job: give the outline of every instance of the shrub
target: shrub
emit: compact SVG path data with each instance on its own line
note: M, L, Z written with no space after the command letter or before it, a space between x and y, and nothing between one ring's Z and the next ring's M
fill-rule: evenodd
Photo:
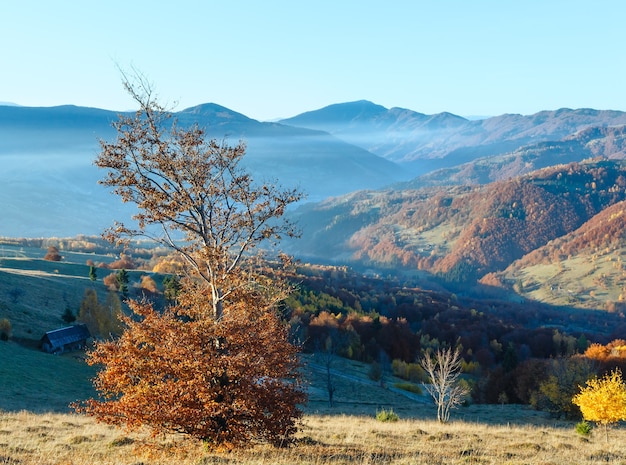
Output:
M592 430L593 429L591 424L584 420L576 424L576 432L581 435L583 436L587 436L591 434Z
M12 335L12 326L8 318L2 318L4 319L0 319L0 340L7 341Z
M132 444L135 442L132 438L125 436L123 436L113 440L109 445L111 447L120 447Z
M416 394L420 395L423 393L421 388L417 385L412 383L404 382L399 382L394 384L394 387Z
M608 442L608 426L615 423L626 420L626 384L622 378L621 371L617 368L613 371L600 379L594 378L587 380L586 387L580 388L580 392L572 398L572 403L580 408L584 420L589 420L605 426L606 441Z
M394 359L392 363L392 373L396 376L409 381L416 382L424 382L428 381L428 377L419 363L408 363L398 359Z
M69 324L75 321L76 317L72 311L69 307L66 307L64 312L62 316L63 321Z
M376 416L376 420L382 422L395 422L399 420L399 416L392 410L394 409L385 410L387 409L382 409L379 411L377 411Z
M142 277L141 275L141 281L139 285L141 289L150 293L154 294L158 293L158 289L156 283L152 277L147 275L143 275Z
M103 282L107 289L111 291L118 291L119 289L119 283L117 279L117 273L114 272L104 277Z
M371 380L376 381L380 381L382 378L382 368L379 362L374 361L371 365L369 370L368 372L368 376Z
M44 256L44 260L51 261L61 261L63 257L61 256L58 248L54 246L50 246L47 251L46 255Z

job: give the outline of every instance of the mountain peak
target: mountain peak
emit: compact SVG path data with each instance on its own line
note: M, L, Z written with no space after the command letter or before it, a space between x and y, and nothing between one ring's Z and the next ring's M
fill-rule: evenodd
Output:
M282 120L281 123L299 125L306 127L317 128L318 124L326 125L329 122L339 122L343 123L351 121L367 120L378 116L387 113L387 108L367 100L359 100L357 101L334 104L322 108L317 110L306 112L290 118Z
M223 120L232 121L252 121L252 119L240 113L234 111L228 108L215 103L206 103L187 108L181 111L180 114L185 115L191 115L207 117Z

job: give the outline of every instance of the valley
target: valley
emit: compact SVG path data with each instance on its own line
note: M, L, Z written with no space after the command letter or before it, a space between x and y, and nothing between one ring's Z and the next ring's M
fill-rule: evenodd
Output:
M594 347L617 347L626 337L626 284L624 228L626 203L625 114L621 112L565 109L528 115L504 115L473 122L448 113L429 115L362 101L335 105L274 123L262 123L215 104L204 104L173 113L182 126L205 125L212 137L246 140L246 167L258 178L302 187L309 197L285 213L302 230L298 240L284 239L279 247L297 260L289 271L278 271L271 258L278 248L268 248L264 273L286 279L294 289L278 308L291 337L300 347L308 400L298 448L305 463L341 463L356 459L364 463L450 463L542 460L556 451L577 448L585 438L574 439L572 429L581 413L571 409L571 395L589 377L626 364L621 355L595 361L587 350ZM125 298L150 299L160 311L167 305L168 279L181 270L174 257L149 241L114 247L97 236L116 219L130 218L134 211L97 183L103 176L93 164L99 140L113 137L108 125L115 115L104 110L73 107L33 108L0 106L0 196L5 208L0 231L0 320L5 340L0 341L0 428L6 425L0 444L21 443L0 459L8 463L37 463L36 449L56 454L64 442L49 439L54 433L66 437L68 457L84 457L83 443L127 451L126 446L145 441L139 436L124 436L69 414L69 403L94 396L91 380L96 371L85 364L82 351L53 357L38 350L40 338L47 332L78 321L89 325L94 338L111 337L98 333L98 322L84 316L86 307L129 310ZM423 387L428 380L419 365L420 357L445 347L458 347L462 357L462 380L469 393L453 416L455 423L448 428L433 421L435 410ZM18 420L32 422L37 413L49 424L37 444L14 425ZM398 431L415 438L415 446L378 456L388 438L398 438ZM397 429L373 420L380 409L392 409L401 416ZM203 454L202 463L249 463L250 457ZM469 447L465 440L476 425L486 432L485 444ZM254 446L261 463L281 463L271 450ZM507 444L507 456L501 450L503 429L526 440ZM80 440L69 424L78 422L94 432ZM586 452L583 463L595 463L608 449ZM114 285L120 271L128 276L127 291ZM546 446L539 433L546 430L558 443ZM436 449L434 443L453 447L448 455ZM58 250L60 261L46 257L51 248ZM569 385L553 386L567 372ZM611 449L609 459L622 460L621 452ZM369 444L357 442L356 436L370 437ZM328 428L349 433L326 434Z

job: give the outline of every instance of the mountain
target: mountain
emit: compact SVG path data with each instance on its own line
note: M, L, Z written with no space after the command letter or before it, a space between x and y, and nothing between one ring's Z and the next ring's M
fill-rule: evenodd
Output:
M4 207L0 236L60 236L99 233L115 219L127 218L134 211L96 183L105 174L92 165L99 151L99 140L110 140L117 135L111 125L118 117L117 113L105 110L73 106L43 107L0 106L0 200ZM246 142L248 151L245 163L257 181L275 180L286 186L301 188L312 201L361 189L377 188L402 179L404 174L394 163L321 131L290 127L276 123L262 123L216 104L204 104L173 113L181 127L197 124L206 129L208 136L236 143L240 138Z
M601 309L613 312L626 310L626 295L624 283L624 269L623 258L626 254L626 201L620 201L599 212L577 229L550 242L515 261L502 271L486 278L487 283L508 289L524 298L554 305Z
M505 180L557 164L576 162L595 157L623 158L625 153L626 113L586 109L545 111L527 116L509 114L473 121L448 113L429 115L402 108L387 108L364 100L333 105L277 122L260 122L214 103L202 104L172 113L182 127L197 124L206 129L208 136L235 142L242 138L249 148L245 162L257 181L274 180L287 186L298 186L308 195L307 202L316 202L331 197L349 195L343 208L350 210L352 200L367 194L357 192L394 185L393 191L420 189L427 186L482 184ZM57 107L0 106L0 200L5 206L5 216L0 235L35 236L89 234L97 233L117 218L127 218L133 211L96 183L103 175L92 164L99 150L98 140L116 137L110 124L119 117L116 112L68 105ZM366 202L358 207L361 213L356 217L350 213L335 219L331 229L353 227L352 221L366 222L378 214L377 206ZM336 258L353 254L343 248L341 241L328 245L322 232L318 238ZM306 208L318 216L326 207L312 205Z
M437 275L445 281L471 283L491 272L505 269L513 262L582 226L593 217L612 205L626 200L626 162L614 160L597 160L545 168L526 175L478 186L448 186L417 189L387 190L354 193L314 205L305 205L293 213L306 232L298 243L290 244L290 252L305 259L323 262L335 261L379 269L422 270Z
M469 121L461 117L447 113L427 115L406 109L398 108L389 109L365 100L360 101L331 105L315 111L308 112L279 121L283 124L325 131L360 147L396 162L410 161L414 156L411 146L416 144L433 147L439 146L442 138L449 132L451 133L466 125Z
M537 170L558 164L577 162L596 157L603 157L611 159L626 159L626 126L613 126L611 127L591 127L565 137L561 140L541 142L520 147L512 152L494 156L478 158L472 161L448 168L443 168L418 177L408 182L399 183L395 188L412 189L428 186L432 186L456 184L485 184L496 181L505 180Z
M479 120L470 120L448 113L428 115L401 108L386 108L367 101L359 101L333 105L282 120L281 123L325 131L376 154L403 165L415 176L440 168L451 167L483 157L488 157L514 151L523 146L548 141L558 141L577 132L590 128L626 125L626 113L617 111L586 109L561 109L553 111L544 111L531 115L506 114Z

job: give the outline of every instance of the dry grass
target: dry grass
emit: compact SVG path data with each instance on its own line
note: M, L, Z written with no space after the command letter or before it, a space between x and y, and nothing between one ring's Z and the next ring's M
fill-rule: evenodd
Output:
M597 434L588 439L577 436L572 425L566 427L529 425L512 426L470 422L455 422L443 425L431 420L401 420L395 423L379 423L372 416L324 415L306 415L296 445L281 450L264 445L256 445L242 451L208 452L200 443L173 437L160 438L149 446L148 438L141 434L127 434L120 430L96 423L88 417L62 414L19 413L0 413L0 464L30 465L163 464L285 464L382 464L387 465L400 464L554 464L626 464L626 429L616 429L610 432L610 441L607 445L602 434Z
M523 282L524 287L520 290L522 295L531 300L557 305L571 306L586 309L596 309L612 311L607 302L623 302L625 293L624 278L626 274L625 267L622 260L626 253L626 248L622 247L613 250L606 250L596 253L592 251L583 251L578 255L552 263L542 263L524 267L522 270L509 270L507 278L513 281Z

